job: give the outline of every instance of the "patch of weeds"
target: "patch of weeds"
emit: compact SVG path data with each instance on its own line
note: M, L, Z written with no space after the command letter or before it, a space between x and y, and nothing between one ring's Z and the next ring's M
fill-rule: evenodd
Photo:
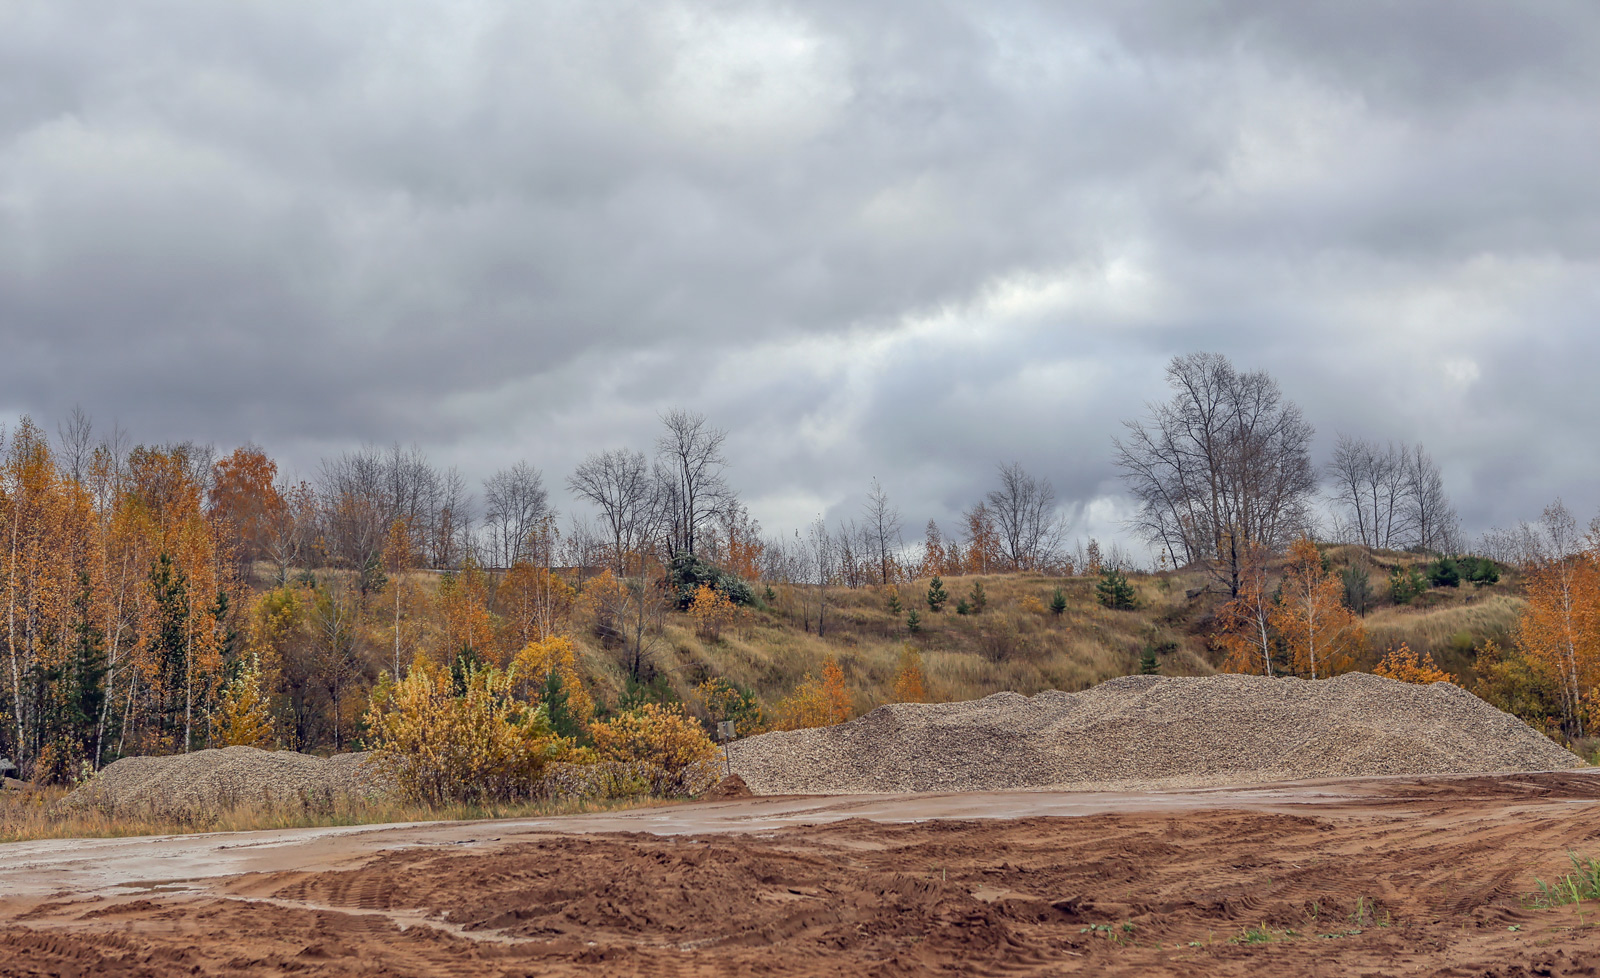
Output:
M1110 943L1121 945L1131 940L1131 936L1135 931L1135 925L1131 922L1124 922L1118 928L1106 923L1090 925L1080 928L1080 933L1093 935L1102 933Z
M1545 909L1572 904L1578 904L1586 900L1600 900L1600 859L1593 857L1582 859L1576 853L1568 852L1574 871L1549 883L1541 878L1535 878L1540 891L1525 898L1532 906Z
M1229 942L1236 944L1257 944L1272 943L1290 939L1300 936L1297 932L1291 929L1286 929L1279 931L1274 931L1263 923L1256 927L1248 928L1240 935Z
M1392 926L1392 918L1388 911L1379 907L1378 902L1370 897L1363 896L1358 898L1355 910L1346 918L1357 928L1369 926L1375 926L1385 928Z

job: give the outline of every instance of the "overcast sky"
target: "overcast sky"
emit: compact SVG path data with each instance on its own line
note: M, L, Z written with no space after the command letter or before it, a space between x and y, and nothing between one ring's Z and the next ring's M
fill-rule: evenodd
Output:
M0 418L27 413L51 429L74 404L146 441L255 442L304 476L321 456L366 442L411 442L475 480L524 458L556 486L587 451L653 442L662 410L686 405L731 431L729 478L770 531L853 513L877 476L916 530L930 516L947 523L991 486L995 463L1014 460L1051 479L1084 533L1114 538L1125 509L1109 438L1163 391L1162 366L1172 355L1207 349L1273 374L1318 430L1319 463L1338 433L1425 443L1440 462L1468 532L1530 516L1558 494L1586 518L1600 505L1600 4L1490 0L1024 3L643 3L432 0L153 0L129 3L0 0Z

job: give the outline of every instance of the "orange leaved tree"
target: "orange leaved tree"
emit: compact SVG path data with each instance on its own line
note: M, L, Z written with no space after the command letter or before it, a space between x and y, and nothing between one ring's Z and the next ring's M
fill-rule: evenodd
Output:
M1314 543L1305 537L1290 544L1280 603L1269 614L1270 623L1283 638L1293 669L1314 679L1348 671L1365 642L1364 628L1357 616L1344 606L1342 586L1338 578L1324 570L1321 556Z
M1278 641L1272 622L1272 615L1276 604L1268 575L1268 553L1265 547L1257 543L1250 543L1241 564L1239 593L1223 607L1218 615L1220 630L1218 640L1227 653L1223 668L1229 672L1274 675L1273 656Z
M1594 547L1570 553L1558 552L1527 576L1526 585L1527 604L1519 624L1518 642L1527 658L1558 676L1562 695L1563 727L1568 736L1584 736L1585 706L1593 706L1600 690L1600 556Z

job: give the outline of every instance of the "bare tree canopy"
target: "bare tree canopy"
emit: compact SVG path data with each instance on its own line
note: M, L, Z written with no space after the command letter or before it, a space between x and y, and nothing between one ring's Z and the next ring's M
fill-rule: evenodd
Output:
M658 442L657 472L667 515L668 544L672 553L695 554L698 537L733 497L721 474L727 463L722 448L728 433L709 425L703 414L675 408L661 418L666 430Z
M598 507L612 539L611 566L618 578L624 576L626 555L642 548L650 532L650 524L655 518L656 487L648 462L643 453L626 449L618 449L590 454L567 480L568 490Z
M550 513L548 498L541 473L525 462L519 462L509 468L500 470L484 481L484 504L483 517L491 566L508 567L529 556L531 534L540 520Z
M1389 549L1403 546L1409 527L1408 515L1404 506L1407 470L1404 451L1391 444L1384 449L1372 442L1340 434L1327 472L1332 482L1333 498L1337 509L1342 510L1341 536L1376 549Z
M1056 514L1054 489L1049 480L1036 478L1025 471L1018 462L999 466L1000 486L987 494L988 510L998 534L1002 557L1016 570L1035 570L1056 560L1065 529L1064 521Z
M1237 596L1243 558L1252 542L1277 550L1309 524L1308 502L1317 489L1317 478L1308 453L1313 430L1292 402L1285 401L1277 382L1263 371L1239 372L1220 354L1196 353L1171 360L1166 375L1175 396L1167 403L1152 405L1149 419L1124 421L1128 439L1114 439L1118 466L1141 508L1137 526L1152 544L1165 550L1177 564L1203 564Z
M1421 445L1380 448L1374 443L1341 435L1326 471L1332 481L1332 497L1342 518L1340 530L1342 537L1375 548L1444 551L1459 547L1456 516L1444 489L1443 477L1434 461Z

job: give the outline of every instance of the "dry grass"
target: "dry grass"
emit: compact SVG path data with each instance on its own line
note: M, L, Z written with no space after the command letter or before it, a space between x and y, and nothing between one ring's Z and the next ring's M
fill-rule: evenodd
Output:
M1097 604L1093 579L1016 575L945 578L950 599L941 612L932 613L925 603L926 580L898 587L902 609L898 616L889 610L887 588L831 589L823 635L815 634L814 604L803 618L803 593L791 587L776 587L776 601L713 641L697 636L685 616L670 615L653 663L681 696L709 675L721 676L754 692L769 705L790 692L807 673L816 674L827 655L837 656L862 711L889 701L901 653L909 645L922 653L929 695L936 700L972 700L1005 689L1031 694L1046 689L1081 690L1110 678L1137 672L1140 653L1147 643L1161 648L1161 672L1172 675L1203 675L1216 671L1207 658L1203 639L1183 628L1185 582L1176 574L1164 586L1156 576L1135 579L1142 606L1135 611L1110 611ZM585 664L606 697L615 697L624 684L616 658L585 639ZM980 580L988 596L987 608L977 615L957 615L955 605ZM1068 600L1067 612L1058 617L1046 610L1058 585ZM905 626L906 612L914 606L921 616L922 626L914 635Z
M117 837L416 822L469 820L575 814L675 803L658 799L572 799L496 804L431 807L388 798L341 799L324 811L287 811L260 806L240 806L209 814L204 819L181 819L119 815L115 817L93 810L65 810L59 803L71 790L61 786L34 788L0 790L0 843L52 838Z

